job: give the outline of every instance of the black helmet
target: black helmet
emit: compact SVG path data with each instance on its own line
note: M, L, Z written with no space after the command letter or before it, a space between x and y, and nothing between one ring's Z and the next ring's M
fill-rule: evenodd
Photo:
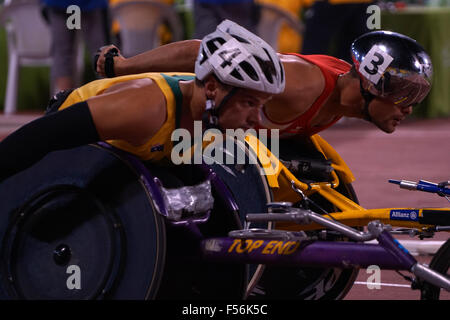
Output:
M363 95L370 95L383 98L401 106L410 106L421 102L427 95L431 89L432 67L432 63L430 58L421 45L414 40L404 35L398 33L387 31L373 31L365 34L356 39L351 46L351 56L356 70L360 76Z

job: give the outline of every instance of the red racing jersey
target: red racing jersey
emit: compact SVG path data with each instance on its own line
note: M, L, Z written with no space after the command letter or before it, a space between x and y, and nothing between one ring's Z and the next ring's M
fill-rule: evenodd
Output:
M261 122L258 128L275 129L279 129L280 137L285 137L301 135L302 136L310 136L327 128L337 122L342 117L337 117L327 124L322 126L317 126L311 127L310 123L313 118L319 111L333 91L336 85L339 75L348 72L351 68L350 64L337 58L325 55L303 55L295 53L288 53L288 54L297 56L319 67L325 79L325 87L320 95L310 107L309 109L297 118L291 121L283 123L276 122L269 119L263 109L261 113Z

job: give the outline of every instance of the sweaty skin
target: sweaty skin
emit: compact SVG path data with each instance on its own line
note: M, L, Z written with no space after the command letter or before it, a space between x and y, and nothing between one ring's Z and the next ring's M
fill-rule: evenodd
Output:
M276 95L264 105L264 112L271 121L285 123L297 118L307 111L321 94L325 86L325 80L319 67L295 55L278 54L284 66L286 77L286 87L283 93ZM147 72L168 72L176 70L190 72L194 72L195 61L200 45L200 40L186 40L166 45L127 59L120 55L114 58L115 74L120 75ZM344 116L348 117L363 118L363 112L364 100L360 92L359 80L348 72L341 75L334 90L311 121L311 126L322 126L327 124L337 117ZM397 125L412 111L411 107L401 108L387 101L376 98L371 102L369 109L373 123L386 133L393 133ZM104 54L114 46L103 47L97 66L97 71L100 75L104 75Z
M384 102L380 99L376 99L369 105L369 111L372 116L372 121L378 128L387 133L391 133L394 132L399 123L412 113L412 106L403 107L394 105L388 102Z
M133 145L140 145L153 136L162 126L166 118L166 111L164 95L157 85L150 79L142 79L138 80L128 81L111 87L101 95L90 98L87 101L93 120L100 138L104 140L120 139L128 142Z
M0 182L29 167L41 159L50 152L72 148L100 141L116 140L118 148L126 150L131 148L133 153L144 158L148 156L139 150L160 134L162 128L172 128L173 123L166 120L174 121L173 106L169 105L157 79L159 75L150 75L144 79L127 81L111 86L105 91L83 101L66 106L61 110L35 120L16 130L0 142L0 153L9 155L0 159ZM193 120L202 120L202 115L205 109L206 99L213 100L217 105L232 89L218 82L214 76L210 74L200 86L195 80L178 81L182 97L181 116L179 126L194 133ZM259 121L258 116L262 107L271 98L270 94L251 90L237 89L237 93L227 102L218 124L224 129L251 128ZM166 130L162 134L163 143L169 142Z
M122 139L136 146L141 145L152 137L164 124L167 115L165 98L159 86L149 78L128 81L114 85L100 95L88 99L87 102L95 125L101 140ZM238 89L237 93L229 101L218 123L224 128L233 129L241 128L246 129L253 127L259 120L259 109L271 98L270 94L250 90ZM180 88L183 95L183 109L181 121L181 126L189 130L193 131L193 121L201 119L207 97L218 103L224 98L230 89L222 87L214 77L210 76L205 82L204 88L197 86L194 80L186 81L180 81Z

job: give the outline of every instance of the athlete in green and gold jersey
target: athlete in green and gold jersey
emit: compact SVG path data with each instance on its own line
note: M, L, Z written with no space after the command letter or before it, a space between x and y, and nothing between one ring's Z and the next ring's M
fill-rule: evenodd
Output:
M39 160L49 152L57 150L71 148L99 141L107 141L117 147L135 154L144 160L161 160L171 152L171 133L178 127L193 131L195 120L202 120L207 127L215 127L223 129L251 128L258 123L260 110L273 94L278 94L284 90L285 81L284 70L274 50L261 39L233 22L226 20L217 27L216 31L206 36L202 41L196 64L195 75L148 73L95 81L75 90L70 93L57 111L23 126L0 143L0 181L26 168Z

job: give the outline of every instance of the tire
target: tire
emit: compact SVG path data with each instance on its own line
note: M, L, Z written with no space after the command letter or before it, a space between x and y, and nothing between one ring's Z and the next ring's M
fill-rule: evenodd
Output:
M183 185L193 185L205 180L204 174L209 170L213 171L216 178L222 183L225 190L216 190L213 185L214 206L208 222L195 226L203 238L227 237L229 231L243 229L247 213L261 213L267 211L267 203L272 201L272 195L265 177L261 175L260 167L249 160L251 153L247 152L245 144L227 136L225 141L218 140L207 146L213 150L212 158L221 154L226 158L233 151L233 157L241 152L245 157L243 165L236 165L236 161L216 161L198 166L182 165L172 167L171 172L179 179L179 183ZM174 298L184 298L179 296L180 292L192 292L188 299L243 299L257 282L263 270L263 265L224 264L207 262L200 263L187 259L179 259L183 252L195 252L196 240L191 231L185 228L173 227L167 224L168 253L165 272L158 298L165 299ZM253 227L269 228L269 223L261 223ZM232 209L228 205L233 202ZM229 150L230 146L233 146L233 150ZM153 175L158 176L156 170Z
M429 267L433 270L438 272L442 274L446 274L447 278L450 278L450 239L448 239L439 249L433 257L430 263ZM441 289L426 282L424 282L421 291L421 300L440 300L440 293Z
M166 260L162 281L156 299L160 300L205 300L242 299L245 293L247 282L247 269L245 265L239 264L229 265L202 260L199 246L201 239L213 237L226 237L229 231L239 229L239 222L236 218L234 212L230 212L226 207L217 191L212 184L212 192L214 199L214 206L207 221L188 225L178 225L166 222L167 245ZM169 167L151 166L149 169L153 176L157 176L165 188L174 188L198 184L205 181L205 174L201 169L192 165L178 165Z
M253 299L285 299L308 300L339 300L344 298L351 288L358 275L359 268L320 268L278 267L266 266L260 281L251 295ZM351 185L345 185L340 188L340 192L354 201L357 202L356 196ZM319 199L314 200L318 204L329 212L336 211L329 209L329 204L325 203ZM334 240L346 240L342 239L330 238L329 241Z
M266 266L260 281L251 294L251 298L258 299L276 299L317 300L336 300L343 299L351 288L358 275L359 268L309 268L287 267L276 267ZM298 159L299 156L308 158L323 159L323 155L316 150L309 140L295 140L291 141L281 141L280 148L280 158L287 160ZM345 184L341 183L336 190L358 204L358 200L356 194L351 184ZM312 195L310 198L327 212L334 212L338 211L336 207L319 195ZM349 240L342 237L338 238L334 237L326 240ZM309 176L305 179L312 179L315 177Z
M174 226L156 211L150 191L127 161L122 159L120 155L97 146L85 146L80 148L52 153L30 168L0 184L0 234L2 242L0 253L0 299L67 300L112 299L116 300L177 299L238 299L244 296L247 283L247 269L245 265L223 265L202 261L199 252L199 234L208 237L226 236L229 231L239 228L239 222L234 213L223 210L225 206L218 195L209 220L200 225ZM204 177L191 166L172 168L147 163L147 168L154 177L158 177L166 188L176 188L204 181Z
M226 160L224 164L212 163L209 166L226 186L237 208L236 212L234 212L235 219L237 223L234 230L242 229L246 221L246 215L249 213L260 213L267 212L267 204L273 201L273 196L268 184L266 177L262 174L261 167L255 163L259 163L257 159L252 152L248 152L248 145L233 139L235 141L232 145L234 146L233 155L237 157L240 151L244 151L245 157L244 165L235 165L236 160L230 164ZM265 267L264 265L247 265L248 271L248 280L244 299L248 296L261 277ZM251 228L257 228L270 229L272 225L269 223L254 223ZM227 144L228 140L224 140L222 145L224 150L217 149L227 157L227 147L232 144ZM232 139L229 136L225 139Z
M166 237L164 220L155 210L153 203L139 177L128 165L114 154L96 146L86 146L79 148L51 153L35 165L0 184L0 235L1 239L0 262L0 299L65 300L108 299L155 299L161 282L166 256Z

